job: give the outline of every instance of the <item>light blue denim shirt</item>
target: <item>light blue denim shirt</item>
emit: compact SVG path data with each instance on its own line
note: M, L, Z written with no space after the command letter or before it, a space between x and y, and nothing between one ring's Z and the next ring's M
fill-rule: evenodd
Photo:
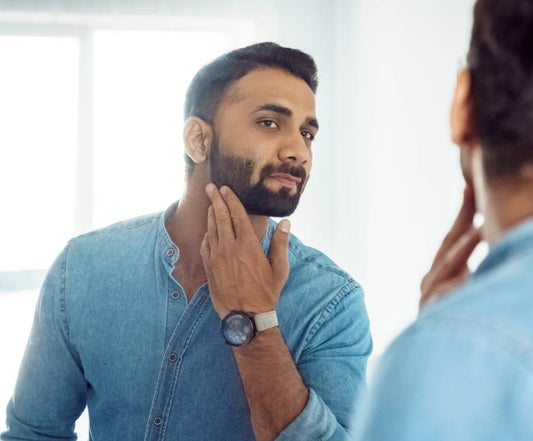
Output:
M7 409L8 430L0 436L1 440L74 440L73 425L87 404L90 418L90 439L96 441L157 441L164 440L233 441L254 439L247 402L231 347L225 344L220 331L220 320L211 303L207 284L201 287L188 304L182 287L171 274L180 253L165 229L163 213L120 223L73 239L54 263L44 283L37 307L33 327L19 374L14 395ZM308 247L291 234L289 249L290 275L277 304L280 329L304 382L310 389L309 400L302 413L283 431L277 440L345 440L355 401L365 387L365 371L372 344L361 287L322 253ZM267 233L261 243L266 254L276 222L270 221Z
M503 441L533 441L533 220L529 220L510 231L492 247L488 255L465 286L423 310L417 320L393 343L384 356L370 388L369 397L359 417L357 441Z

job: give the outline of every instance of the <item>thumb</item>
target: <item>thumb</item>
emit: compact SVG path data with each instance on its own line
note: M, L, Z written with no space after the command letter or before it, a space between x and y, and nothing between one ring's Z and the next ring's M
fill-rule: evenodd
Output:
M286 219L281 220L273 234L270 249L270 257L271 267L276 281L280 282L282 286L285 282L289 274L288 253L290 222Z

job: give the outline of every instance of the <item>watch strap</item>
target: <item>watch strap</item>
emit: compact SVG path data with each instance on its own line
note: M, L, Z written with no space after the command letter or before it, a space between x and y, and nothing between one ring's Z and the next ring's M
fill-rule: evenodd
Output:
M256 314L253 317L255 324L257 332L265 331L266 330L278 326L278 321L276 311L272 310L267 312Z

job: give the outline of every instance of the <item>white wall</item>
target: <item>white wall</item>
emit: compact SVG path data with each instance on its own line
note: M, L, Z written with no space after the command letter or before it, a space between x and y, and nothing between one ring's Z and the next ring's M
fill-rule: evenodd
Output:
M459 168L457 148L449 141L448 114L460 58L465 55L468 46L473 0L442 1L438 0L359 0L350 17L340 10L336 18L336 27L343 29L343 34L337 33L336 48L342 48L344 40L350 42L337 57L335 64L341 71L336 98L340 110L335 121L336 147L335 169L337 180L336 192L339 196L337 227L334 234L337 239L334 252L342 263L362 282L367 294L367 301L375 343L375 354L379 354L397 333L416 317L420 280L428 268L439 244L454 217L462 196L462 180Z

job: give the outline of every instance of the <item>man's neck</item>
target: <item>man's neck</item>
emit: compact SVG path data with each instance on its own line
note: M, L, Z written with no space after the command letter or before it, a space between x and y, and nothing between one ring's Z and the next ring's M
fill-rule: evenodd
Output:
M476 198L478 205L478 210L483 214L485 221L483 228L483 234L484 238L487 242L492 243L499 239L503 234L521 223L533 217L533 178L522 175L519 177L514 177L510 179L503 178L491 181L487 184L485 179L478 178L475 184L476 190Z
M203 182L201 183L190 182L187 186L174 213L166 220L166 228L172 240L178 247L180 251L180 261L187 272L198 273L203 269L203 266L200 254L200 248L204 237L207 231L207 214L210 201L205 192L205 186ZM258 240L262 239L266 233L268 225L269 218L265 216L259 216L251 215L249 217Z

